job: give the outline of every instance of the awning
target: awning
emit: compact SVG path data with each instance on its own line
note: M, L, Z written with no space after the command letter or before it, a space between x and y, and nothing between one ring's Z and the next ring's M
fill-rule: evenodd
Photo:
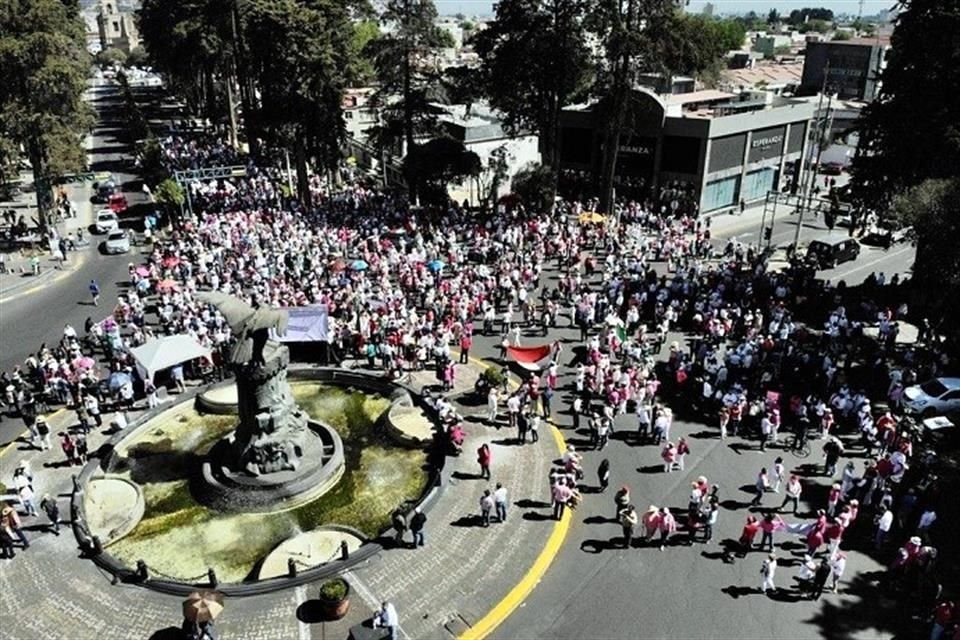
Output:
M151 340L141 346L131 350L141 376L145 379L152 379L157 372L199 358L205 358L210 359L210 350L199 344L194 337L184 334L167 336Z

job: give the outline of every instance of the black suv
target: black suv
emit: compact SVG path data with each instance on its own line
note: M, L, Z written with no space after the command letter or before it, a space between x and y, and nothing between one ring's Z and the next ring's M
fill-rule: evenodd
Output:
M855 260L859 256L860 244L853 238L844 237L835 239L814 240L808 245L806 261L818 269L830 269L843 262Z

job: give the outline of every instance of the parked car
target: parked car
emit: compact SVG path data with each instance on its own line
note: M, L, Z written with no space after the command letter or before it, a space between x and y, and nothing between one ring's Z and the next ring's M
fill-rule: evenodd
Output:
M118 214L123 213L128 207L128 202L125 196L119 193L115 193L108 198L108 205L111 210Z
M105 242L105 252L108 254L121 254L129 252L130 248L130 240L127 232L122 229L116 229L109 233Z
M109 202L110 198L121 191L119 180L111 174L105 179L93 183L93 194L91 202L103 204Z
M838 162L826 162L821 165L819 172L824 175L832 175L836 176L842 174L844 170L844 165Z
M806 261L819 270L833 268L841 263L854 260L859 256L860 246L856 239L845 237L838 237L812 241L808 246L806 256Z
M908 412L918 414L927 417L960 411L960 378L934 378L922 384L905 388L903 395L903 405Z
M99 233L108 233L119 228L119 222L116 213L109 209L102 209L98 211L95 224L96 231Z

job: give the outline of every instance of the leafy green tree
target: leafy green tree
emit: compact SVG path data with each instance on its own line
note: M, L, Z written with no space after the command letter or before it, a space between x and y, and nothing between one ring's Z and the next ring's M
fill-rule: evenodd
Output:
M358 86L366 86L375 80L376 74L373 57L369 53L369 44L381 36L379 26L375 20L367 19L354 22L352 35L350 43L350 56L353 67L351 71L352 81Z
M442 84L444 96L449 104L464 104L468 115L471 111L471 107L485 96L486 86L483 70L464 66L452 66L444 70Z
M792 10L787 19L787 23L793 25L800 25L809 20L817 20L828 23L832 22L834 18L834 14L832 10L824 8L808 8Z
M917 301L924 308L942 317L955 318L960 311L960 251L957 247L957 240L960 236L960 176L952 179L932 179L926 180L893 197L892 211L902 224L913 225L917 235L917 251L913 270L915 285L912 289L920 297ZM960 339L960 331L954 329L952 339Z
M450 183L479 175L482 163L476 153L467 150L462 142L448 137L441 137L430 140L422 145L415 145L404 159L404 170L408 183L416 185L416 189L421 195L423 201L438 205L444 205L448 200L447 188Z
M383 144L390 144L402 139L407 150L413 148L417 136L429 133L436 121L436 112L429 105L437 95L440 79L440 73L427 63L427 58L442 44L443 36L434 23L437 17L437 11L432 0L389 0L380 19L391 26L391 31L370 43L380 86L372 101L381 111L384 122L377 133Z
M955 36L960 30L960 6L935 0L905 0L896 21L886 68L880 73L882 84L878 98L864 108L856 127L860 135L860 149L852 164L852 186L857 199L878 211L885 212L891 209L907 222L914 224L918 238L914 276L922 287L937 294L927 302L937 305L945 318L960 311L960 245L955 241L960 235L960 104L956 97L960 91L960 42Z
M907 0L896 21L886 67L880 74L881 86L879 98L866 106L856 126L860 135L860 152L854 159L852 167L853 186L864 200L880 210L886 209L893 196L928 179L952 179L960 175L960 102L956 98L960 93L960 40L953 36L960 32L960 6L935 0Z
M827 21L819 19L812 19L798 26L798 31L801 33L808 33L812 32L824 34L831 30L831 23Z
M482 73L490 103L504 114L504 125L508 132L533 131L539 136L544 165L556 174L559 164L559 120L562 109L584 93L592 76L592 67L586 40L587 34L583 17L590 5L584 0L502 0L496 4L496 18L474 37L474 46L482 61Z
M0 86L0 131L7 142L23 146L31 163L36 189L40 224L45 226L47 212L52 204L51 179L57 174L81 170L87 162L81 141L93 123L92 111L82 98L91 61L85 50L85 28L75 2L52 0L0 0L0 67L4 76Z
M103 68L112 67L125 64L127 59L127 55L122 49L111 47L97 53L94 59L94 63Z
M599 70L596 91L602 97L598 106L600 119L604 124L599 190L601 211L612 212L615 174L621 137L634 117L633 80L641 71L655 71L667 76L679 73L696 75L716 64L717 58L726 51L720 32L705 29L700 26L705 17L684 15L671 0L599 0L594 11L594 28L603 47L603 58Z
M160 182L152 191L154 199L163 209L169 219L173 220L175 227L179 227L180 213L186 200L184 189L173 178L167 178Z
M138 46L129 52L126 57L125 64L129 67L136 67L141 68L149 65L149 57L146 51L142 46Z
M835 41L849 41L852 37L851 33L847 31L836 31L830 40Z
M552 206L555 192L556 177L554 171L549 167L536 163L531 163L521 168L512 178L512 191L517 194L527 207L536 210L543 210Z
M353 33L348 5L340 0L260 0L252 2L246 21L246 37L250 51L250 72L260 93L256 117L266 139L277 147L292 149L297 171L298 195L305 204L309 204L308 163L312 161L325 170L335 168L341 159L341 144L345 134L342 106L343 93L348 80L350 41Z
M782 20L781 16L776 8L774 8L769 11L766 22L770 26L776 26L780 24Z

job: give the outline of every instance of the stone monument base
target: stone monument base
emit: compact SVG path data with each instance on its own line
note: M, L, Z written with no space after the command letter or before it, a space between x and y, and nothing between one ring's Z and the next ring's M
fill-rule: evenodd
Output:
M322 496L336 485L344 473L345 464L342 440L335 430L319 422L311 420L309 436L303 441L299 467L295 470L285 470L256 476L230 468L234 447L233 434L215 444L202 464L201 472L193 481L191 490L198 501L216 510L230 512L268 512L292 508Z

